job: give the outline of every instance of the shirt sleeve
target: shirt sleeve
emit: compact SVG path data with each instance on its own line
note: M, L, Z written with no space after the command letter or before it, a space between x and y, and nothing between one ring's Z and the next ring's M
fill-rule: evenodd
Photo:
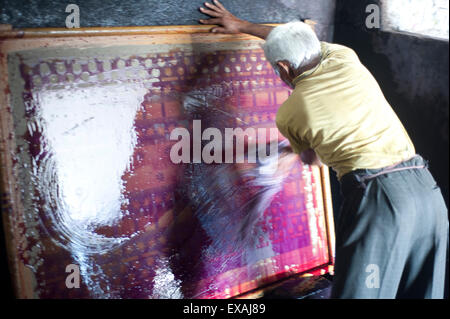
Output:
M325 44L326 50L326 54L327 56L339 59L343 61L353 61L351 62L358 61L359 63L359 58L355 51L352 49L348 47L342 45L331 43L327 43Z
M280 132L283 136L287 138L290 143L293 152L299 154L304 151L311 148L309 144L305 141L303 141L300 137L293 134L289 128L277 123L277 126Z

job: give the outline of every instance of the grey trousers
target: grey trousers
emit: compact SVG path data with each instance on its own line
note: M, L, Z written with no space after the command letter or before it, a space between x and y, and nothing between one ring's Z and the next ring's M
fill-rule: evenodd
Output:
M402 298L443 298L445 277L449 227L447 209L441 191L428 169L427 162L418 155L410 160L397 164L394 169L403 168L404 170L383 174L365 180L367 176L379 173L382 169L361 169L344 175L341 179L341 190L344 200L336 224L336 242L335 275L333 279L332 298L379 298L383 299ZM426 168L404 169L408 167L422 165Z

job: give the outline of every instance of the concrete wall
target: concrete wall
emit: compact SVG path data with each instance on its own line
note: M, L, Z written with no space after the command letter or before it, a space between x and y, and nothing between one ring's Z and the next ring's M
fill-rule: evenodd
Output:
M205 2L201 0L167 0L163 1L153 0L133 0L129 1L111 0L105 1L89 0L64 1L60 0L0 0L1 6L0 23L12 24L15 28L36 27L65 27L65 20L68 14L64 10L69 3L76 3L80 9L80 27L101 26L165 25L192 25L198 24L198 19L205 17L197 9ZM238 0L222 0L223 5L238 17L257 23L281 23L296 19L312 19L319 22L318 29L319 36L323 39L331 40L332 36L335 4L335 0L253 0L249 2Z

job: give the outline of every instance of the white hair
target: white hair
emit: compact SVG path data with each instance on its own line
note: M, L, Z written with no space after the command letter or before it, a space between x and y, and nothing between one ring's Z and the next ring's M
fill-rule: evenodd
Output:
M305 23L298 21L294 21L275 27L268 35L265 42L262 46L264 50L266 58L272 65L277 72L278 70L276 66L278 61L286 61L290 63L292 68L297 69L308 64L313 60L321 55L321 47L320 42L311 27Z

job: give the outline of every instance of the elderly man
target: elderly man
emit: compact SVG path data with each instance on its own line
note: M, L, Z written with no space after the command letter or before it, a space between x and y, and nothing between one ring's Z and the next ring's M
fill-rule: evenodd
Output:
M238 19L225 9L219 1L214 0L213 4L207 3L199 10L212 18L199 21L204 24L215 24L210 32L223 33L247 33L266 40L263 46L266 57L282 80L294 90L277 112L276 123L279 130L289 141L294 151L300 154L314 150L320 161L332 167L337 173L344 201L336 225L336 254L332 298L443 298L446 253L448 242L448 222L447 209L440 190L427 167L427 162L420 156L415 154L414 145L371 74L361 63L353 50L344 46L319 41L310 27L301 22L293 22L275 27L254 24Z

